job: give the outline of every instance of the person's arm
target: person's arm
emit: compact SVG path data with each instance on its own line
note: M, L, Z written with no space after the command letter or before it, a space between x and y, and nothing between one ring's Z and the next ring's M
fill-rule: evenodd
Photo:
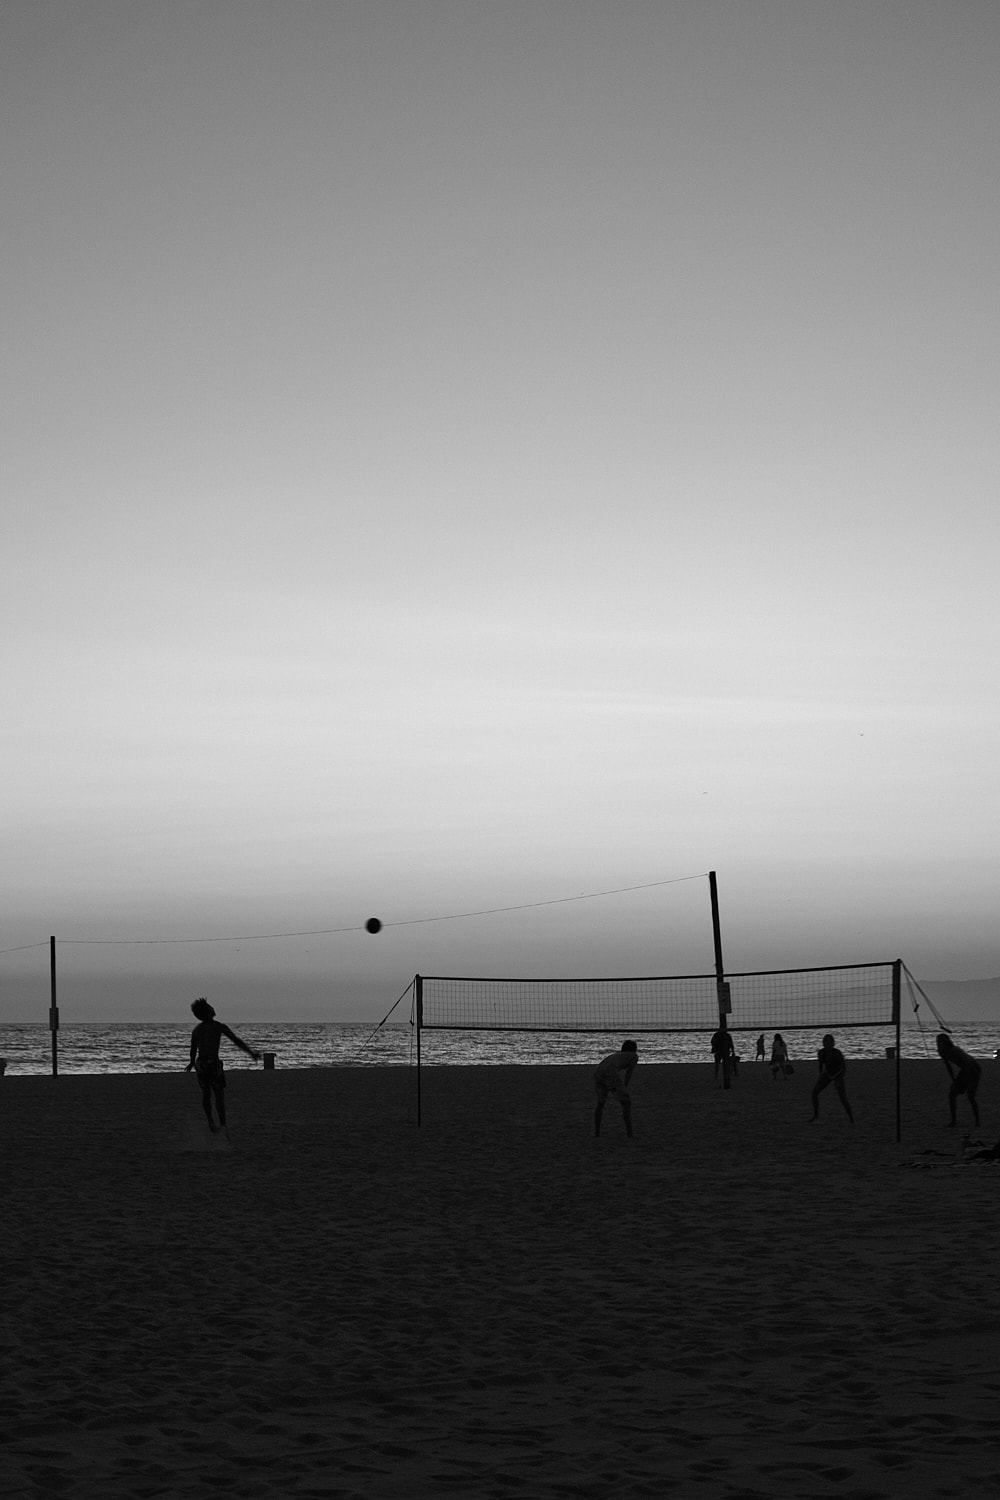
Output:
M198 1032L196 1027L192 1034L190 1049L190 1060L185 1070L187 1072L191 1071L195 1065L198 1049Z
M624 1079L624 1086L626 1090L628 1089L631 1079L637 1065L637 1059L629 1063L625 1070Z
M227 1036L237 1047L252 1057L254 1061L259 1060L260 1054L244 1042L226 1025L222 1024L221 1029L223 1034Z

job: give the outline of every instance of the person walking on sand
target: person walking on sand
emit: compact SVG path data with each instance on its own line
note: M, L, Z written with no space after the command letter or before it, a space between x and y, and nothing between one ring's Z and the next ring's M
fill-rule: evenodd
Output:
M621 1104L627 1137L632 1137L633 1133L630 1096L628 1092L628 1086L637 1064L638 1049L635 1040L625 1040L619 1051L604 1058L595 1070L594 1076L597 1099L594 1120L596 1137L600 1135L601 1122L605 1104L609 1096L614 1096Z
M779 1076L786 1077L788 1070L788 1048L781 1034L775 1032L772 1043L770 1061L770 1067L772 1075L772 1081L776 1080Z
M195 1070L202 1093L202 1105L211 1131L226 1128L226 1114L224 1092L226 1085L225 1072L219 1052L222 1037L226 1037L255 1061L259 1060L260 1054L245 1043L226 1025L215 1020L215 1010L203 996L190 1005L199 1023L192 1031L190 1060L185 1071ZM214 1124L212 1111L213 1096L219 1119L219 1127Z
M762 1032L757 1038L756 1045L755 1061L765 1059L765 1036Z
M968 1098L976 1127L980 1126L980 1116L976 1097L982 1073L981 1067L977 1060L955 1044L947 1034L941 1033L936 1038L936 1048L946 1067L952 1081L948 1096L950 1115L949 1126L955 1126L957 1122L956 1113L958 1097L964 1093Z
M847 1064L843 1053L836 1048L834 1035L828 1034L823 1037L823 1045L818 1053L819 1077L812 1091L812 1101L813 1113L810 1121L815 1122L819 1116L819 1096L831 1083L835 1087L840 1101L852 1124L854 1123L854 1116L846 1094L844 1082Z

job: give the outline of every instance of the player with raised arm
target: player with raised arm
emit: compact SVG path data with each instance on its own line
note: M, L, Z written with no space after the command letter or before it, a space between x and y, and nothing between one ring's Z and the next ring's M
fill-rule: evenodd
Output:
M609 1095L615 1097L621 1103L627 1137L632 1137L633 1133L630 1096L628 1086L637 1064L638 1047L634 1040L626 1040L619 1051L604 1058L595 1070L594 1076L597 1099L594 1118L595 1135L599 1136L604 1107Z
M260 1055L235 1034L228 1026L215 1020L215 1011L206 998L200 997L190 1006L199 1023L192 1031L190 1060L185 1071L195 1070L202 1093L202 1104L210 1129L214 1132L219 1128L226 1129L226 1114L224 1092L226 1084L224 1068L219 1052L221 1040L224 1036L257 1061ZM215 1125L212 1113L213 1095L219 1118L219 1127Z

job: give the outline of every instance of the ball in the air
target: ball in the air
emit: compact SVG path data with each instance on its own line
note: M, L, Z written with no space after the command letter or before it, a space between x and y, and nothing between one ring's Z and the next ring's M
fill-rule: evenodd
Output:
M377 934L382 929L382 921L376 917L370 917L365 924L366 931L371 934Z

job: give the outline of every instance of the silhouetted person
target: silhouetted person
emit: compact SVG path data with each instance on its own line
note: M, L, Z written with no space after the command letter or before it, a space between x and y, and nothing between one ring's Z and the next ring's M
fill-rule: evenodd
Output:
M217 1129L212 1117L212 1101L214 1097L220 1127L226 1127L226 1117L224 1093L226 1083L224 1069L219 1050L223 1035L257 1061L260 1055L239 1038L228 1026L215 1020L215 1009L202 997L192 1003L191 1008L199 1023L192 1031L190 1061L185 1071L195 1070L202 1092L202 1105L212 1132Z
M607 1056L597 1067L594 1074L597 1099L594 1118L595 1135L599 1136L604 1106L609 1096L614 1096L621 1104L627 1137L633 1136L630 1096L628 1092L628 1086L637 1064L637 1043L627 1039L618 1052Z
M770 1065L773 1081L779 1076L786 1077L788 1070L788 1048L781 1034L775 1033L772 1042Z
M735 1074L737 1070L735 1055L735 1048L732 1036L728 1029L720 1027L712 1035L710 1045L714 1061L714 1077L717 1083L720 1066L728 1060L731 1071Z
M843 1054L835 1045L835 1040L832 1034L826 1034L823 1039L823 1045L818 1053L819 1077L812 1091L813 1121L817 1120L819 1112L818 1103L820 1094L831 1084L835 1087L840 1101L852 1124L855 1120L845 1092L846 1059Z
M948 1097L951 1127L956 1125L956 1110L958 1097L964 1093L968 1098L972 1111L975 1125L979 1126L980 1118L976 1096L981 1078L981 1067L977 1060L956 1045L947 1034L941 1033L936 1038L937 1050L945 1064L952 1082Z
M756 1045L755 1060L765 1060L765 1036L762 1032L757 1038Z

